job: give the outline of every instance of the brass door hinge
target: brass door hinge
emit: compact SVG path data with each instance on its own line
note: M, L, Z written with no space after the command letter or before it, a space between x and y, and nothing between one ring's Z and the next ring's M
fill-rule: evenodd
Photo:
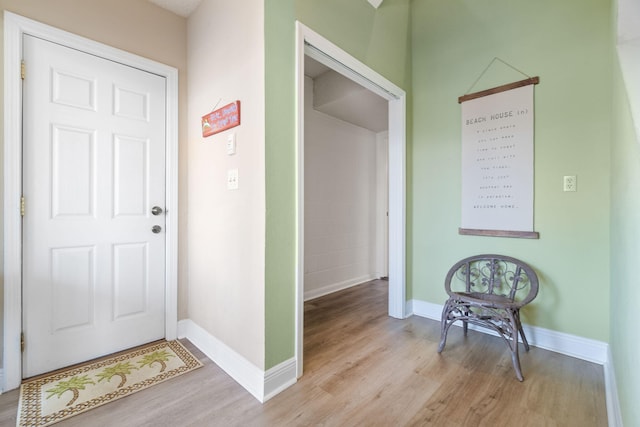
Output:
M24 352L25 346L25 339L23 331L21 334L21 339L20 343L21 347L21 352Z
M20 203L20 213L23 218L25 215L25 197L23 196L21 196Z
M26 67L25 62L23 59L21 62L21 79L23 80L25 79L26 71Z

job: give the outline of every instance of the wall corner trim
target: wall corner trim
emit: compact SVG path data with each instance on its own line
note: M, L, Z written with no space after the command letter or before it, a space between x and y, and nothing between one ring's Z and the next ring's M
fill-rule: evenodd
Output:
M295 358L291 358L271 368L265 372L264 381L264 397L262 401L264 403L297 382L297 366Z
M608 347L607 356L607 361L604 365L604 372L606 396L606 403L608 418L608 423L609 427L623 427L623 423L622 416L618 394L613 359L611 351L611 347Z
M295 383L296 379L296 365L294 357L270 369L266 372L256 366L191 320L187 319L178 322L178 337L188 339L211 360L222 369L259 401L263 403Z

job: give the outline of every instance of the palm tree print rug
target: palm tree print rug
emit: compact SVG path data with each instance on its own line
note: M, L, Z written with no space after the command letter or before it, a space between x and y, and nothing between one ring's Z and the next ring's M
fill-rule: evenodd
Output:
M178 341L164 341L104 359L32 379L24 382L21 387L17 421L17 427L38 427L47 426L72 416L144 389L202 366L201 362L197 359Z

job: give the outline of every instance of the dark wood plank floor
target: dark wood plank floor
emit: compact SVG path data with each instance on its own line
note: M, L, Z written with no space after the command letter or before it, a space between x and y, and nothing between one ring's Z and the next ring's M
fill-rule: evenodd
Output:
M57 424L61 427L78 426L428 426L560 426L600 427L607 425L603 373L601 366L536 348L520 354L525 381L520 383L515 377L506 345L498 338L471 331L465 339L460 328L452 328L444 353L438 356L439 322L416 317L400 320L387 317L387 281L375 281L305 303L305 373L298 383L262 405L187 341L183 341L206 365L202 368ZM0 426L14 426L18 402L18 391L11 391L0 396Z

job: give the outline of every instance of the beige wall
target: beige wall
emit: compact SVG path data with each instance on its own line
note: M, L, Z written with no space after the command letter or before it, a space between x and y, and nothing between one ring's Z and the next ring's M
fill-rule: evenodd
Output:
M217 0L205 0L189 19L188 32L189 45L188 74L189 87L188 100L189 117L188 182L189 190L188 213L189 231L188 236L189 318L260 369L264 369L265 303L265 158L264 16L262 0L247 0L240 2ZM235 100L241 100L241 126L203 139L199 117ZM239 169L239 190L228 190L226 182L228 169ZM236 134L237 154L226 155L227 135Z
M179 319L187 316L185 275L186 255L186 164L187 156L186 131L187 82L186 78L187 58L187 20L158 7L145 0L111 0L107 1L93 0L0 0L0 8L46 24L177 68L179 72L180 186L180 204L179 297ZM1 22L0 39L4 30ZM4 114L0 110L0 122ZM0 66L0 76L4 69ZM3 294L3 289L0 293L0 299ZM3 89L0 84L0 94Z

